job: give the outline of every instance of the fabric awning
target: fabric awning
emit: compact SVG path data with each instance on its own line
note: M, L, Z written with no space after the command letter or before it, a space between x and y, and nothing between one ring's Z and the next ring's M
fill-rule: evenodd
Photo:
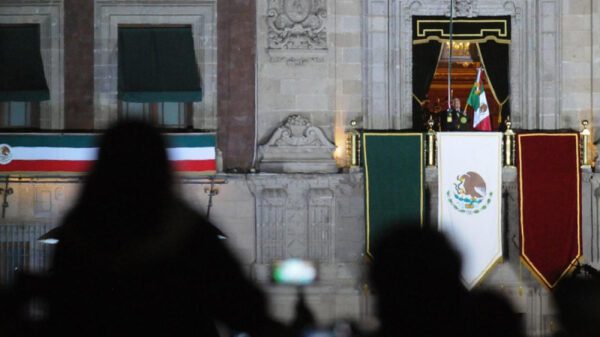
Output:
M202 92L200 78L194 50L191 27L119 27L118 42L118 96L120 100L131 102L193 102L202 100Z
M11 25L11 26L0 26L0 101L43 101L49 99L49 91L44 73L40 49L40 32L39 25Z

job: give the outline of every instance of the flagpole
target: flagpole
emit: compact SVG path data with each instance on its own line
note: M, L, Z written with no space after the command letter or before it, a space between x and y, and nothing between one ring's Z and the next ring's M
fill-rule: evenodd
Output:
M449 35L449 50L448 73L448 110L452 109L451 108L451 99L452 101L451 92L451 85L452 79L451 81L452 61L452 57L453 45L452 47L453 39L453 18L454 0L451 0L450 7L450 12Z

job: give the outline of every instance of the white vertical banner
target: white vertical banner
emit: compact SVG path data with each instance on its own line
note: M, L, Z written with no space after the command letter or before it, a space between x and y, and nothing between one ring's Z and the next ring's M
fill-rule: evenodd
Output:
M445 233L461 254L463 262L461 275L465 285L470 289L477 285L502 257L501 230L501 209L502 181L501 158L502 134L498 132L438 132L437 136L438 150L438 229Z

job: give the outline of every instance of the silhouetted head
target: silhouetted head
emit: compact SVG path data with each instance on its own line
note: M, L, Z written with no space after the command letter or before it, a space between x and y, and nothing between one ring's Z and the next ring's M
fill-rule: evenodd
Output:
M370 272L370 278L377 296L377 310L385 335L428 336L455 335L459 332L455 322L463 321L460 317L466 291L460 280L461 261L458 254L443 235L430 229L421 229L418 225L408 226L401 224L383 236L374 251L374 257Z
M554 297L558 310L558 316L563 329L566 331L568 336L576 337L591 336L589 337L600 336L600 279L595 278L589 279L578 277L569 277L560 282L554 292Z
M128 120L117 124L108 130L101 139L98 157L89 179L88 188L102 189L106 186L93 186L97 183L108 182L112 184L119 183L117 187L121 190L126 187L137 188L136 190L126 191L128 195L140 194L137 189L152 190L159 188L169 188L171 181L171 173L167 156L165 143L162 136L156 129L145 122ZM153 184L152 188L148 187Z
M77 222L79 228L95 235L126 237L132 235L143 235L145 231L151 230L158 225L161 213L172 196L172 176L163 136L152 126L144 122L131 120L118 123L107 130L101 138L97 161L91 171L84 186L74 213L76 220L67 218L66 222Z
M470 321L472 325L472 336L501 337L520 337L525 336L520 318L514 310L510 302L503 296L500 293L488 290L477 290L470 293Z

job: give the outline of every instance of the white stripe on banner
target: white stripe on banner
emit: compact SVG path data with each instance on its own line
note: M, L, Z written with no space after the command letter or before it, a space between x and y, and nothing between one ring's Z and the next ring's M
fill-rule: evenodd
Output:
M172 161L183 160L208 160L215 159L215 147L203 147L201 148L171 148L167 149L168 158Z
M501 144L502 134L497 132L476 133L440 132L437 136L438 146L439 208L438 228L445 233L461 254L463 259L462 279L469 290L479 283L485 275L502 258L501 229L501 196L502 192L501 167Z
M11 152L12 156L12 160L61 160L84 161L96 160L98 148L81 148L59 147L13 147Z
M11 152L12 154L12 160L61 160L84 161L89 161L96 160L97 156L98 148L80 148L58 147L13 147ZM208 160L215 159L215 149L212 147L205 147L201 148L171 148L167 149L168 159L172 161L185 160Z

